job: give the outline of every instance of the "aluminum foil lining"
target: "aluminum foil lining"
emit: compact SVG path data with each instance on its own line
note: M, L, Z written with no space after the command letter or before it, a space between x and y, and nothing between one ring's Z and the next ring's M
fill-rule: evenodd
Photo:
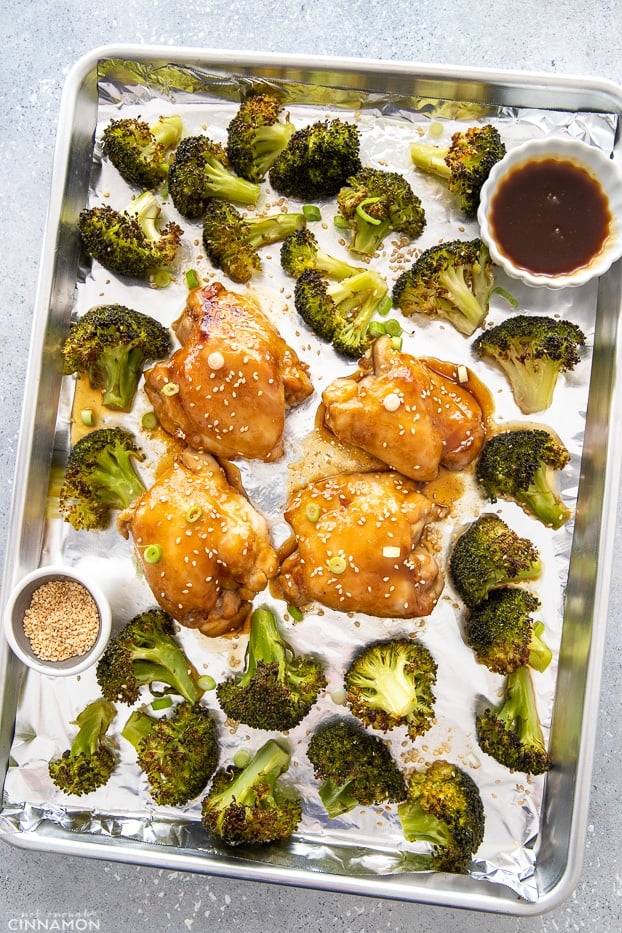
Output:
M200 825L200 799L178 810L154 806L129 744L119 735L130 709L120 706L112 728L120 764L107 786L81 799L66 797L49 781L47 763L71 744L76 714L99 693L93 668L76 678L54 680L29 672L24 675L0 821L13 832L41 832L51 824L80 837L105 836L188 850L213 858L232 856L282 867L349 875L382 875L418 871L417 856L426 848L404 842L395 807L362 808L330 821L323 810L304 747L309 734L324 717L349 711L342 704L343 671L357 646L387 635L414 634L429 648L438 663L436 723L413 744L400 729L385 736L406 772L442 755L463 767L477 781L486 809L486 835L472 866L472 877L504 885L529 902L539 898L535 878L540 814L546 778L512 774L478 749L474 728L474 708L481 696L496 702L504 679L478 664L461 637L462 607L449 582L431 616L413 622L346 615L315 606L297 623L283 604L262 592L256 602L273 606L294 649L322 652L329 685L310 715L287 736L294 756L288 776L304 798L304 817L290 843L256 852L232 853L215 843ZM367 97L363 107L331 106L330 94L313 106L302 104L300 88L291 88L290 116L296 126L338 114L360 126L362 162L403 172L425 204L427 225L420 239L405 248L392 236L372 263L391 283L417 252L441 240L477 236L477 224L463 221L444 185L413 170L407 149L411 139L444 145L455 130L482 118L497 125L508 149L530 138L551 134L572 136L611 151L617 119L612 115L486 108L444 101L413 101L412 109L396 106L389 96ZM293 307L293 282L279 268L279 245L262 250L263 271L247 286L235 286L210 265L202 250L200 225L178 217L170 201L164 203L165 218L178 220L185 232L180 269L195 268L204 281L222 281L228 288L253 295L310 368L316 392L286 419L285 456L278 463L237 462L247 494L270 521L275 546L289 535L282 510L294 483L327 468L322 458L309 462L310 441L322 388L355 368L301 326ZM99 153L101 131L111 118L137 115L149 121L164 113L181 113L185 135L204 132L222 143L237 105L216 91L174 93L129 75L126 83L102 80L90 200L123 207L131 191ZM552 408L528 420L555 428L573 457L561 477L562 496L571 509L576 502L596 314L596 283L561 292L529 288L498 274L497 283L515 296L521 311L566 316L579 324L587 336L587 346L577 370L561 377ZM51 498L41 563L62 561L93 574L110 596L116 628L155 602L132 556L131 546L114 528L98 533L76 533L58 518ZM564 616L564 591L573 537L573 520L557 531L548 530L511 503L499 502L494 507L517 532L531 539L541 551L545 573L532 587L541 600L547 640L554 651L554 661L545 672L534 675L541 718L548 735L556 686L557 656ZM472 368L493 394L497 423L524 422L503 375L471 355L471 340L435 319L404 318L404 350L418 356L434 356ZM182 274L164 290L121 281L96 265L84 269L76 285L73 313L76 318L93 305L118 301L170 324L183 309L187 287ZM243 665L246 636L211 639L183 628L178 637L198 669L218 681ZM490 507L466 476L464 493L438 528L440 549L446 558L455 530ZM213 691L203 698L220 723L223 765L241 748L257 749L270 734L226 723ZM346 257L342 237L333 224L334 202L322 203L322 221L312 227L325 251ZM58 416L56 448L67 450L75 382L65 378ZM134 409L122 422L136 432L149 405L141 388ZM493 296L488 321L496 324L512 311L503 297ZM142 476L148 481L162 451L156 444L145 448L148 455ZM258 210L279 209L279 200L265 183Z

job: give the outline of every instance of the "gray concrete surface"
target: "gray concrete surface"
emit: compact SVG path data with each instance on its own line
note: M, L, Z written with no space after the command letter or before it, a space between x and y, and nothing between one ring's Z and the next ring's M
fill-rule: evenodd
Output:
M72 63L95 46L116 42L343 55L603 76L622 84L622 0L539 0L484 2L438 0L400 3L395 0L200 0L81 0L22 0L18 3L0 0L1 53L0 58L0 240L3 255L0 321L0 342L5 360L0 381L0 529L6 527L23 382L27 364L31 320L61 89ZM0 852L0 930L96 929L106 933L147 930L163 933L222 929L244 933L374 933L417 930L421 933L559 933L563 930L614 933L622 929L622 873L619 851L622 840L622 809L620 798L622 639L619 621L622 604L620 533L615 566L583 874L574 894L553 913L522 919L245 882L31 852L2 845Z

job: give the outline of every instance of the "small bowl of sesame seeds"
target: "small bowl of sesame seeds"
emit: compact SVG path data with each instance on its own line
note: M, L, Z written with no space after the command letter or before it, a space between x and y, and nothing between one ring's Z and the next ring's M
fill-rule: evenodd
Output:
M24 576L9 595L4 614L4 628L7 639L14 653L31 669L52 676L69 676L82 672L96 662L103 652L110 637L111 625L111 611L109 603L101 589L91 579L87 581L77 569L55 566L40 567Z

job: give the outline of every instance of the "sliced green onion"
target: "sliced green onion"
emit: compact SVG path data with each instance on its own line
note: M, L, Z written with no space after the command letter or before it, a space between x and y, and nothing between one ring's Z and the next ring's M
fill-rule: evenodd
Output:
M236 768L244 768L250 762L251 758L251 754L249 750L245 749L238 749L235 753L233 757L233 763Z
M368 332L369 336L373 338L378 337L386 333L385 326L384 322L372 320L369 324L368 328Z
M191 290L198 287L200 284L199 278L197 273L195 269L187 270L185 276L188 289Z
M173 699L169 696L163 696L152 700L151 705L154 710L166 709L173 705Z
M439 121L435 120L430 123L428 133L433 138L438 138L442 136L444 131L443 124Z
M516 309L519 305L518 301L513 295L503 288L498 286L492 290L491 295L498 294L508 302L512 308Z
M168 270L162 269L157 271L153 276L152 280L154 285L158 288L165 288L169 286L172 280L172 275Z
M143 555L146 562L152 564L159 562L162 556L162 549L159 545L155 544L151 544L146 547Z
M289 614L295 621L299 622L303 620L304 616L301 610L297 607L293 605L288 605L287 610Z
M91 427L94 425L95 418L93 409L82 409L80 414L81 422L84 426Z
M158 426L158 420L156 414L152 411L148 411L143 414L141 421L142 427L148 430L152 430Z
M309 502L306 507L305 514L308 520L313 523L317 522L320 516L320 506L315 502Z
M345 571L347 567L347 563L344 557L339 556L335 556L328 560L328 567L331 572L336 575L340 575Z
M401 351L403 346L403 338L400 334L400 336L392 336L391 341L392 348L397 351Z
M199 520L203 512L202 506L196 505L191 505L187 510L184 516L186 520L190 523L194 523Z
M356 209L356 212L359 217L365 221L373 225L380 225L381 220L371 216L364 209L366 205L374 204L380 201L380 197L369 197L360 202Z
M398 320L394 319L386 320L385 327L385 333L393 337L400 336L402 333L402 329L401 325Z
M321 212L319 207L315 205L304 205L302 208L302 212L306 220L311 221L317 221L321 220Z
M377 313L381 316L386 316L392 308L392 301L390 295L385 295L381 301L377 309Z
M164 384L161 390L161 394L167 397L171 397L179 393L180 389L178 384L173 382L168 382Z
M205 691L212 690L216 688L216 682L214 678L210 675L203 675L198 678L198 684L200 688Z

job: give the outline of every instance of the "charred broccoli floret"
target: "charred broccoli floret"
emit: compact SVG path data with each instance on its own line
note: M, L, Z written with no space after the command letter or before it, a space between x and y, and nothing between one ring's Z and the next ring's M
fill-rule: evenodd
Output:
M496 362L508 379L515 400L522 412L527 414L545 410L551 405L559 374L574 369L580 360L579 348L585 344L586 338L580 327L572 322L540 315L517 315L508 318L493 328L483 331L473 343L473 349L480 357L489 358Z
M63 347L64 371L66 375L75 373L88 375L91 387L102 389L102 403L105 407L126 412L131 409L145 362L165 357L171 349L170 331L152 317L119 304L111 304L91 308L71 326Z
M191 704L197 703L204 692L199 675L175 637L174 620L158 607L137 614L115 635L111 638L96 666L96 677L103 695L106 699L131 705L139 699L141 686L146 686L153 690L155 684L161 692L176 694Z
M79 217L79 230L85 250L94 259L111 272L125 276L144 278L171 267L175 260L183 231L176 222L170 221L160 229L158 223L162 208L151 190L139 194L123 211L118 211L109 205L97 205L83 210Z
M269 172L269 180L275 191L284 196L305 201L333 197L347 180L361 168L359 131L355 124L336 118L331 120L319 121L297 130L291 137L286 146L277 156Z
M228 717L255 728L284 732L296 726L308 713L316 701L319 693L327 685L321 661L309 654L296 654L281 633L274 613L265 606L254 610L252 614L244 670L221 682L217 688L217 696L221 707Z
M390 750L383 740L366 732L357 722L336 718L320 724L311 737L306 753L313 766L315 778L320 781L319 796L330 819L348 812L359 806L371 806L387 802L398 802L404 800L406 793L406 782L393 757Z
M331 343L336 351L342 355L357 359L363 355L372 342L369 326L372 318L387 297L388 289L385 280L373 270L367 269L340 281L328 282L318 270L308 269L301 273L296 282L294 293L295 308L302 319L321 339Z
M256 204L260 193L260 186L235 174L224 146L205 135L197 135L183 138L177 148L169 170L168 189L174 205L181 215L189 219L201 218L209 200L216 198L244 206L252 206Z
M413 240L419 237L425 226L425 214L421 201L404 176L399 173L366 166L362 168L343 185L337 195L338 216L335 221L343 219L351 234L348 250L366 256L371 256L376 253L389 233L397 232Z
M285 148L296 129L288 119L280 123L279 119L284 106L278 97L265 93L256 93L250 95L241 101L238 111L229 124L227 131L227 151L230 162L237 174L251 182L258 183L263 181L279 153Z
M302 816L301 802L297 793L279 781L280 776L289 768L291 753L275 740L271 739L258 750L243 767L232 765L216 772L210 789L202 803L202 824L228 846L247 845L261 845L289 838L296 829Z
M465 131L458 131L453 134L449 147L434 146L418 142L411 143L410 148L411 159L416 167L427 173L441 177L447 183L448 189L458 197L461 210L469 217L475 217L479 206L481 189L488 177L493 166L505 155L506 149L497 129L491 125L471 127Z
M533 615L541 606L540 600L535 594L525 589L516 587L504 587L491 591L486 599L470 610L467 614L464 627L465 641L474 651L478 661L495 673L508 674L525 664L539 671L545 671L552 659L552 652L542 638L544 623L534 621Z
M183 127L181 118L178 114L161 117L151 125L139 118L112 119L102 133L102 152L110 161L125 180L130 184L145 189L154 189L167 179L171 154L180 140Z
M467 874L473 858L483 840L485 827L485 812L478 786L468 773L446 760L438 759L421 771L414 772L408 781L407 800L398 805L398 814L405 838L410 842L428 843L432 848L429 857L421 860L422 866L437 871L461 874Z
M551 759L546 747L530 670L528 666L522 666L506 677L504 697L499 706L487 708L476 716L477 739L482 750L493 757L498 762L513 771L520 771L535 775L544 773L551 768Z
M103 698L99 698L89 704L79 713L74 722L79 728L70 748L64 751L61 757L49 762L48 769L50 777L54 784L66 793L78 796L89 793L106 784L110 778L117 764L115 754L105 740L106 733L116 714L115 706Z
M437 664L428 649L422 643L403 637L373 642L362 648L354 657L345 674L346 701L353 714L366 726L385 731L404 725L412 740L426 731L433 725L435 698L433 689L436 682Z
M361 267L352 265L327 253L321 249L315 235L309 228L305 227L290 234L285 238L281 246L280 259L283 270L292 277L297 278L306 270L311 269L323 274L332 279L339 281L365 270Z
M70 450L59 495L59 506L62 517L77 530L105 529L109 521L111 511L127 508L146 488L134 469L134 461L144 460L144 456L137 446L133 435L119 426L94 430L80 438Z
M137 762L146 777L150 792L157 804L164 806L181 806L199 795L205 788L218 766L219 754L218 736L214 719L208 709L198 704L183 702L176 705L171 715L156 718L142 708L133 711L123 727L122 736L133 745L137 754Z
M448 321L462 334L469 336L482 324L488 314L490 297L494 287L494 270L488 249L481 239L476 238L469 241L457 240L441 243L427 249L416 259L411 268L401 273L396 280L393 290L393 304L407 316L419 313L439 317Z
M514 583L537 579L543 570L539 553L534 544L511 529L500 516L494 513L483 513L458 537L452 548L449 561L450 576L459 595L468 607L473 607L486 599L492 589Z
M563 443L548 430L539 428L527 428L506 431L492 436L485 442L476 465L476 477L484 493L492 503L499 497L516 501L530 514L546 525L556 529L561 527L571 515L553 484L555 472L563 469L570 462L570 455Z
M232 205L224 201L213 199L206 204L203 218L202 237L207 256L215 267L221 269L236 283L244 283L250 280L254 273L260 271L262 267L259 249L263 246L281 241L293 232L304 227L306 220L303 212L287 212L254 216L244 216Z

